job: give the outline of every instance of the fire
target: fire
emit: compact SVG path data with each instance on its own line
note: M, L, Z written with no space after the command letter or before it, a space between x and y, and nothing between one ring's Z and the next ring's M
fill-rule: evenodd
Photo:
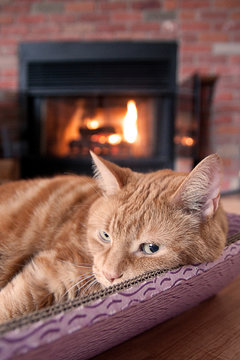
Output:
M87 122L87 128L93 130L97 129L97 127L98 129L100 125L98 120L94 119L89 119Z
M127 102L127 112L124 118L123 123L123 134L125 141L127 141L129 143L134 143L137 139L138 132L137 129L137 110L135 101L131 100Z
M193 146L194 142L194 139L190 137L186 136L185 136L181 139L181 143L184 147L184 145L187 146Z
M181 136L183 137L176 135L178 136L175 136L174 140L175 144L181 144L183 146L189 146L189 147L194 145L195 144L195 140L191 137L187 136Z
M117 145L121 143L122 139L121 135L119 134L111 134L108 138L108 140L109 144L113 145Z

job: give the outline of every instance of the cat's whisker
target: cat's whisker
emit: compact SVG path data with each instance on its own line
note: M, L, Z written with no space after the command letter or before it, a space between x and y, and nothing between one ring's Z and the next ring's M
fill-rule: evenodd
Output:
M69 288L68 291L69 291L76 286L78 287L78 285L92 277L94 277L94 276L91 272L91 275L86 276L82 278Z
M78 289L79 293L81 290L82 289L88 284L94 281L95 281L95 280L95 276L93 275L92 275L94 278L94 279L91 279L89 280L85 283L79 288Z
M87 280L90 278L94 277L94 275L92 274L90 275L85 277L79 281L74 284L68 289L67 290L63 295L61 298L61 301L71 290L72 289L75 287L77 287L79 292L80 288L79 290L78 285ZM92 279L91 280L92 282Z
M85 294L87 290L88 290L93 286L99 282L95 279L96 280L92 280L94 281L88 285L83 291Z
M69 290L73 289L74 287L78 287L78 284L92 276L93 275L88 275L90 276L87 276L83 278L79 281L71 286L72 287L68 288L61 298L61 301L65 296L66 295L71 291Z

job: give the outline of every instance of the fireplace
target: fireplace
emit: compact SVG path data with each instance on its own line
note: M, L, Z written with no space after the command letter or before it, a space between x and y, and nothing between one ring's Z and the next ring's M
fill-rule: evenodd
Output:
M21 163L22 177L42 176L65 172L90 173L90 161L89 150L123 166L129 166L138 171L146 171L173 166L174 155L173 136L176 100L176 66L177 46L176 42L66 42L46 42L42 43L24 43L20 45L20 89L22 109L22 137L23 149Z

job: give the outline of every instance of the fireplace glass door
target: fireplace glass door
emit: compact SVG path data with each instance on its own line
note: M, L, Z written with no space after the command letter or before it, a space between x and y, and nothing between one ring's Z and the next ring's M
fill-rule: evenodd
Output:
M154 155L156 147L156 118L156 102L154 98L148 97L127 98L121 97L102 96L100 97L49 97L41 101L40 116L40 156L80 158L89 154L89 149L101 156L123 159L131 157L144 158L148 158Z

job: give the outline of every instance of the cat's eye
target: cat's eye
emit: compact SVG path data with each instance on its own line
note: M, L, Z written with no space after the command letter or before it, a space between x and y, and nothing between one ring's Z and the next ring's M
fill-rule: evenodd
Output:
M111 238L110 236L106 231L100 230L98 235L99 235L100 240L102 240L104 242L111 242Z
M158 251L160 247L157 245L153 243L144 243L140 245L140 250L146 254L149 255L151 255L157 252L158 252Z

